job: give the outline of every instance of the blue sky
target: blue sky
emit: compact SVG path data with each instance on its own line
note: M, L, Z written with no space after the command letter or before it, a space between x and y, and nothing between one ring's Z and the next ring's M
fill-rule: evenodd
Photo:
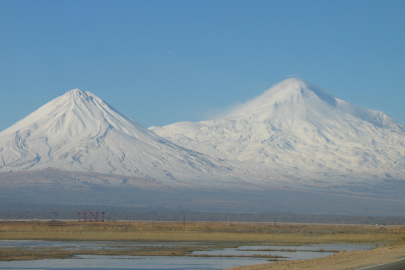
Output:
M163 125L181 121L196 121L205 120L233 105L254 97L290 75L295 74L314 84L328 89L337 97L355 104L383 111L405 125L405 0L307 1L236 1L183 0L146 1L42 1L0 0L0 131L5 129L46 103L72 89L77 88L94 93L125 115L144 126Z

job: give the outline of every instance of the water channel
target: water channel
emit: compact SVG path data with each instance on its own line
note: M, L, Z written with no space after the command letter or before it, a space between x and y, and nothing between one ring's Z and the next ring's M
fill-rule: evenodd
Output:
M315 245L293 246L243 246L210 250L194 251L189 255L217 256L221 257L197 257L183 256L179 257L165 256L115 256L93 255L78 255L73 258L67 259L52 259L21 261L0 261L0 269L41 269L45 270L84 269L134 269L138 270L147 269L164 270L162 269L179 270L203 270L224 269L235 266L269 263L267 258L239 257L226 257L229 256L244 256L265 255L280 256L282 260L308 259L326 256L340 251L361 250L371 249L375 246L366 244L317 244ZM107 249L111 248L124 250L130 248L134 248L148 245L157 248L164 246L169 246L192 245L196 243L152 243L130 242L70 242L48 241L16 241L0 241L0 248L23 248L27 249L50 248L55 248L71 250L84 250Z

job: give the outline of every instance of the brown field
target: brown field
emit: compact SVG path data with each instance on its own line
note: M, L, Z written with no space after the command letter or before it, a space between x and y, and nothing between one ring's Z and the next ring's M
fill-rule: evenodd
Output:
M56 249L0 248L0 260L13 260L55 258L67 258L77 254L119 255L188 256L195 250L205 250L214 248L247 245L297 245L321 243L368 243L387 246L401 245L405 244L405 226L379 226L345 225L301 224L245 223L207 222L95 222L71 222L53 221L49 222L31 221L29 222L0 222L0 240L37 240L60 241L118 241L123 242L127 241L144 242L184 242L184 244L176 247L162 247L158 250L154 247L147 247L127 249L123 250L114 248L94 250L65 250L60 248ZM269 256L271 260L280 259Z

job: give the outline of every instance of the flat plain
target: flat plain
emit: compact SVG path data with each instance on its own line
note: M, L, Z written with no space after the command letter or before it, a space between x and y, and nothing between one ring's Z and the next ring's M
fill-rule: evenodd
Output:
M4 247L0 249L0 260L6 261L13 260L26 260L50 258L69 258L77 254L106 255L183 256L191 256L192 251L251 245L262 246L268 245L291 246L314 244L341 243L362 243L389 247L405 245L405 227L400 225L382 226L370 225L316 224L232 222L131 222L88 222L66 221L3 221L0 225L0 240L34 240L57 241L102 241L125 242L154 242L183 243L180 245L163 247L159 249L146 245L140 247L124 249L112 245L105 249L77 249L20 247L16 248ZM263 256L271 261L283 260L282 258ZM317 252L324 252L322 249Z

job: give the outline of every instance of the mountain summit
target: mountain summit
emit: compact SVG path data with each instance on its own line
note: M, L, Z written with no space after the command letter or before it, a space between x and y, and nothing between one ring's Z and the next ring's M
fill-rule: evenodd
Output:
M229 173L228 169L221 165L220 161L176 145L150 131L119 113L92 93L74 89L46 104L22 120L0 133L0 172L44 169L49 167L69 171L83 171L141 177L170 181L181 179L190 182L206 179L206 174L212 175L213 179Z
M223 159L255 163L256 172L267 169L262 175L279 174L298 178L315 179L325 181L360 178L365 179L405 179L405 127L382 112L372 110L352 104L334 97L327 91L298 78L290 78L275 85L261 95L247 102L220 119L195 123L189 122L181 122L162 127L153 127L149 129L177 144L193 150Z
M339 121L343 118L354 117L370 123L377 127L386 128L400 133L405 131L404 126L400 124L382 112L368 109L355 105L349 103L334 97L325 90L309 83L302 79L296 78L289 78L277 84L259 96L236 109L223 118L230 119L249 116L259 116L268 120L278 120L278 124L273 121L272 125L287 125L286 128L294 129L294 122L299 121L308 121L313 125L321 128L320 123L327 119L328 121L332 120Z

